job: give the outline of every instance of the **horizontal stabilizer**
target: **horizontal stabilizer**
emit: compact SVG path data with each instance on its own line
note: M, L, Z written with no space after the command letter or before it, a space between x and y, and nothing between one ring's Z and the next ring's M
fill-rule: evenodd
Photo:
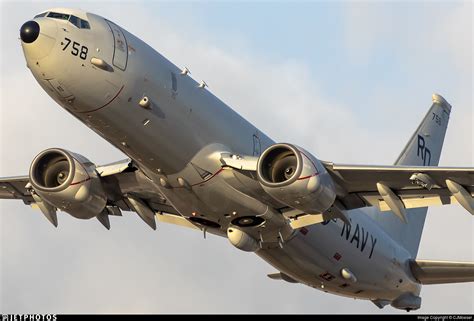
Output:
M438 284L449 283L470 282L474 282L474 262L462 262L440 261L416 260L410 260L410 266L411 272L418 281L423 284Z

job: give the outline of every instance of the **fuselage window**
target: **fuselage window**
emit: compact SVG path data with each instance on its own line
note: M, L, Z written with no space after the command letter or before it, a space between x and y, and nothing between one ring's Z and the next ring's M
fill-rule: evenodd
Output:
M37 18L46 16L48 12L43 12L45 13L41 13L35 16L34 18Z
M70 15L66 14L58 13L54 12L50 12L47 16L47 17L56 19L65 20L69 20Z

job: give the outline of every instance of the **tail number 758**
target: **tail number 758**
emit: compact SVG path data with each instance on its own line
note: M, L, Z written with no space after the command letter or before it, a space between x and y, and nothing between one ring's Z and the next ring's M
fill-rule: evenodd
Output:
M86 46L82 46L78 43L68 38L64 38L66 42L62 50L64 51L68 48L72 41L72 45L71 54L75 56L79 56L82 60L86 60L88 51L88 49Z

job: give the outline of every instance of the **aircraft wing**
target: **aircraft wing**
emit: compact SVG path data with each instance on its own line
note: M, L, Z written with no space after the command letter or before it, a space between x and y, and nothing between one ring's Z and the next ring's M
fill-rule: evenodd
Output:
M15 177L0 178L0 199L21 199L24 203L28 205L34 202L33 198L30 192L24 187L28 184L29 180L28 176L19 176Z
M137 213L148 225L154 229L156 228L155 218L162 222L169 223L192 228L197 228L196 226L182 217L166 200L154 187L149 185L138 170L134 168L130 160L125 160L102 166L98 166L96 170L100 177L108 196L107 206L103 213L97 216L98 220L109 230L110 224L109 216L121 216L123 211L132 211ZM0 199L13 199L22 200L24 204L30 205L34 208L39 208L53 225L58 226L55 207L52 213L48 211L49 206L40 199L38 195L35 195L30 185L28 176L12 177L0 178Z
M342 195L338 198L347 210L367 206L376 206L382 211L391 210L403 216L403 209L458 203L474 216L474 168L438 167L387 166L342 165L326 162L324 165L342 191Z
M393 211L401 220L406 222L406 213L404 209L425 207L458 203L474 216L474 168L423 166L387 166L353 165L336 164L331 162L323 162L324 166L330 174L337 186L337 200L341 210L348 210L370 206L376 206L382 211ZM233 158L226 155L221 159L223 165L239 170L256 172L257 157L249 157ZM328 217L324 215L305 215L294 221L295 228L322 222ZM290 216L295 213L289 210Z

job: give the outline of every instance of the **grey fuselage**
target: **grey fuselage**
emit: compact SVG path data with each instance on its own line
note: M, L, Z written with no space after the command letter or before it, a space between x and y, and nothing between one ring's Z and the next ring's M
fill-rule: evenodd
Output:
M229 213L251 214L263 204L274 208L277 204L259 188L256 179L248 176L232 176L229 169L224 171L217 155L223 152L257 156L274 142L210 92L152 48L132 34L99 16L88 13L76 13L89 21L91 29L79 29L67 22L48 18L36 18L43 31L38 44L22 44L28 66L44 90L61 106L132 159L137 166L154 182L155 192L162 194L183 217L190 217L193 212L203 213L207 219L221 223L222 229L208 229L212 234L225 235ZM299 282L332 293L356 298L392 300L405 293L420 294L420 285L410 274L407 261L411 254L391 238L362 210L349 211L350 227L339 220L333 220L295 231L284 245L260 249L256 253L275 268ZM341 276L341 268L348 268L357 277L357 282L350 282ZM79 51L87 51L85 59L71 53L73 42ZM177 182L177 178L184 178L192 188L192 193ZM105 69L91 63L91 57L107 63ZM166 188L157 183L164 176L172 187ZM151 105L144 108L138 103L146 96ZM67 39L71 40L71 45L64 50ZM211 175L201 175L203 171Z

